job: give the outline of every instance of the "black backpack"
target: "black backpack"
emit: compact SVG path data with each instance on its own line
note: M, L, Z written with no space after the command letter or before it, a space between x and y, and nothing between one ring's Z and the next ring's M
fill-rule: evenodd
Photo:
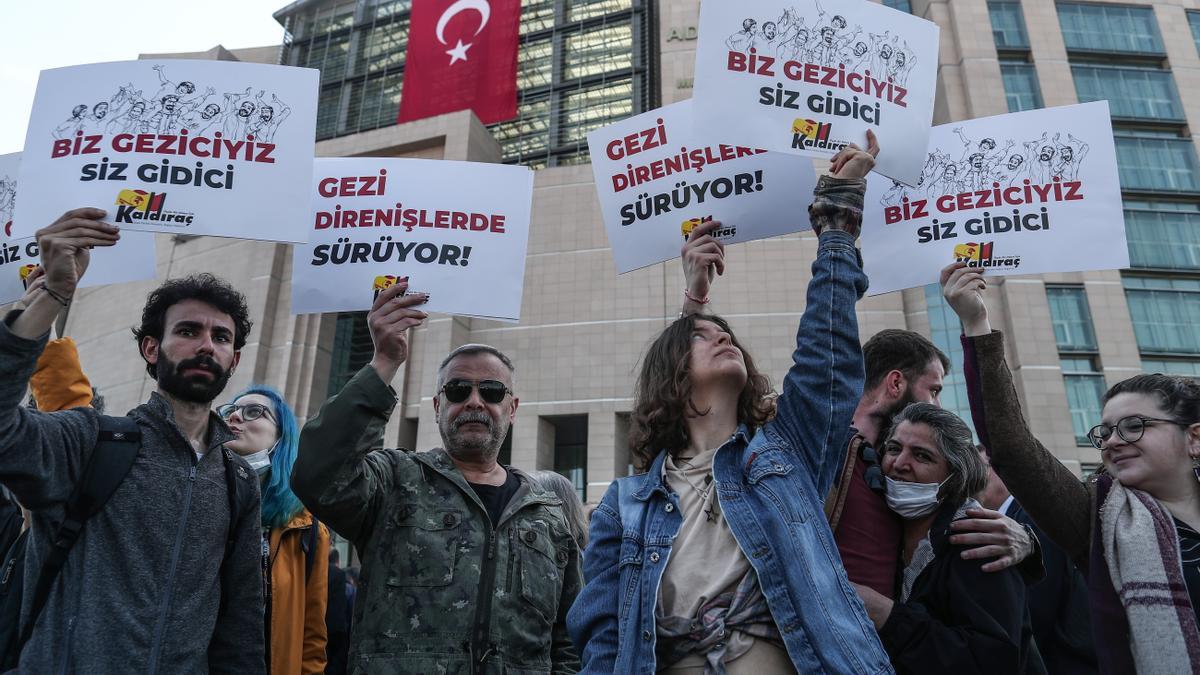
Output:
M101 510L129 472L141 447L141 431L133 418L100 415L97 444L67 502L63 521L55 533L52 546L38 575L31 602L29 621L21 630L20 613L24 590L23 571L28 532L23 532L5 555L0 570L0 672L16 668L21 650L29 638L57 577L88 519ZM241 512L242 483L237 480L231 451L222 448L231 517L225 551L227 558L232 548Z

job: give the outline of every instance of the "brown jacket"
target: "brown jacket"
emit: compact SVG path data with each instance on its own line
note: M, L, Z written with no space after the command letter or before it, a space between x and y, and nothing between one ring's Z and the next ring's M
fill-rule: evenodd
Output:
M271 584L269 671L273 675L317 674L325 671L327 634L325 620L328 580L329 530L320 523L311 572L305 582L306 558L301 546L307 538L313 519L308 510L303 510L284 527L271 530L269 535Z

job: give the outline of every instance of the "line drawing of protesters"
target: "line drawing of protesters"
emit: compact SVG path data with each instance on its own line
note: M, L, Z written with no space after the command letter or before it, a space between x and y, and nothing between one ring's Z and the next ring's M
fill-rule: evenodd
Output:
M1058 153L1058 159L1055 163L1053 170L1053 176L1065 180L1077 180L1079 172L1080 164L1091 148L1088 144L1076 138L1068 132L1068 144L1062 144L1059 140L1061 132L1055 134L1054 139Z
M147 122L150 127L160 133L170 133L178 130L180 113L180 98L174 94L167 94L161 98L156 110Z
M161 86L154 96L154 100L158 101L162 101L163 97L172 94L176 96L178 104L182 106L186 106L196 102L192 99L188 98L196 92L196 87L194 83L186 80L176 83L168 79L165 75L164 70L164 65L157 64L152 67L157 73Z
M142 92L130 84L123 88L126 94L124 102L116 112L110 110L108 116L111 120L106 127L106 132L110 134L121 133L145 133L151 129L145 112L149 106L142 96Z
M742 30L734 33L726 41L726 45L729 50L747 53L754 45L757 22L751 18L745 18L742 24Z
M1034 183L1049 183L1054 171L1053 164L1057 151L1048 139L1049 133L1044 131L1041 137L1024 143L1027 153L1027 161L1029 177Z
M946 155L946 161L939 163L939 171L935 178L930 182L928 194L931 196L938 196L950 194L956 194L961 191L962 183L959 174L959 164L948 161L950 156Z
M893 184L880 200L880 203L886 206L894 206L900 204L904 198L908 196L909 187L898 181L893 179Z
M222 120L221 114L222 110L221 106L209 100L216 92L212 87L208 87L205 91L202 98L189 110L180 115L180 130L186 128L190 134L205 135L214 125L219 124Z
M783 42L783 36L779 34L777 22L772 21L767 21L762 24L760 35L755 41L754 47L760 52L765 52L769 50L769 53L777 54Z
M870 47L870 72L882 77L886 76L890 66L890 61L895 50L888 44L890 39L890 30L885 30L884 34L869 33Z
M54 138L59 139L63 139L73 137L83 126L85 122L85 114L88 110L87 104L78 104L72 110L71 117L66 120L57 126L52 133Z
M6 226L10 221L15 204L15 199L17 183L15 179L6 175L0 178L0 226ZM6 230L5 235L9 234Z
M969 164L970 156L980 152L984 157L984 162L992 162L1005 156L1007 150L996 150L997 143L994 138L986 137L975 143L966 136L962 127L957 127L952 130L960 139L963 145L963 153L958 162L964 165ZM1014 145L1010 140L1009 145Z
M915 54L909 47L906 40L897 35L893 37L891 45L892 55L887 65L886 75L889 80L902 86L906 86L908 76L915 64Z
M240 93L234 92L225 94L225 101L222 130L224 136L228 138L244 138L246 131L257 106L251 97L252 87L247 87L245 91Z
M1028 163L1025 156L1019 153L1014 152L1008 157L998 175L998 182L1012 186L1018 184L1027 176L1028 168Z
M806 25L806 17L796 17L794 8L789 8L784 11L777 25L785 27L778 44L777 55L782 60L794 60L800 62L809 62L809 46L811 38L811 32Z
M247 134L256 140L264 142L271 142L276 131L290 114L291 110L289 106L279 99L275 94L271 95L272 105L264 104L261 99L263 92L259 92L258 100L258 115L249 123Z
M863 66L870 64L872 57L868 43L862 39L859 39L851 46L849 55L844 57L843 61L848 72L862 72Z

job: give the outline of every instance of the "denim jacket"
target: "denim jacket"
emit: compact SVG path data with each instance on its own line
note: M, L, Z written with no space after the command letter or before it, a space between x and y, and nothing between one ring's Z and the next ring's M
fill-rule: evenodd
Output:
M775 417L755 432L743 426L716 451L712 469L723 514L741 548L756 571L771 612L796 669L802 673L892 673L889 660L858 596L848 581L823 511L823 500L838 469L853 414L863 386L864 371L854 306L868 286L851 235L836 230L822 233L790 369L784 381ZM590 540L584 559L585 586L568 615L568 629L582 657L584 673L648 674L656 672L654 615L662 576L682 521L677 495L664 483L662 468L666 453L661 451L646 474L614 480L592 517Z

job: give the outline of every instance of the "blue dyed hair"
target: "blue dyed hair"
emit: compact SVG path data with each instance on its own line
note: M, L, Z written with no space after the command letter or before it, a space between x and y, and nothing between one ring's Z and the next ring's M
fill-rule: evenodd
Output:
M290 488L290 478L297 454L299 431L294 413L276 389L263 385L252 385L235 397L234 401L251 393L269 398L280 432L280 437L271 458L271 470L266 482L262 487L261 508L261 520L263 527L271 529L283 527L303 509L303 505Z

